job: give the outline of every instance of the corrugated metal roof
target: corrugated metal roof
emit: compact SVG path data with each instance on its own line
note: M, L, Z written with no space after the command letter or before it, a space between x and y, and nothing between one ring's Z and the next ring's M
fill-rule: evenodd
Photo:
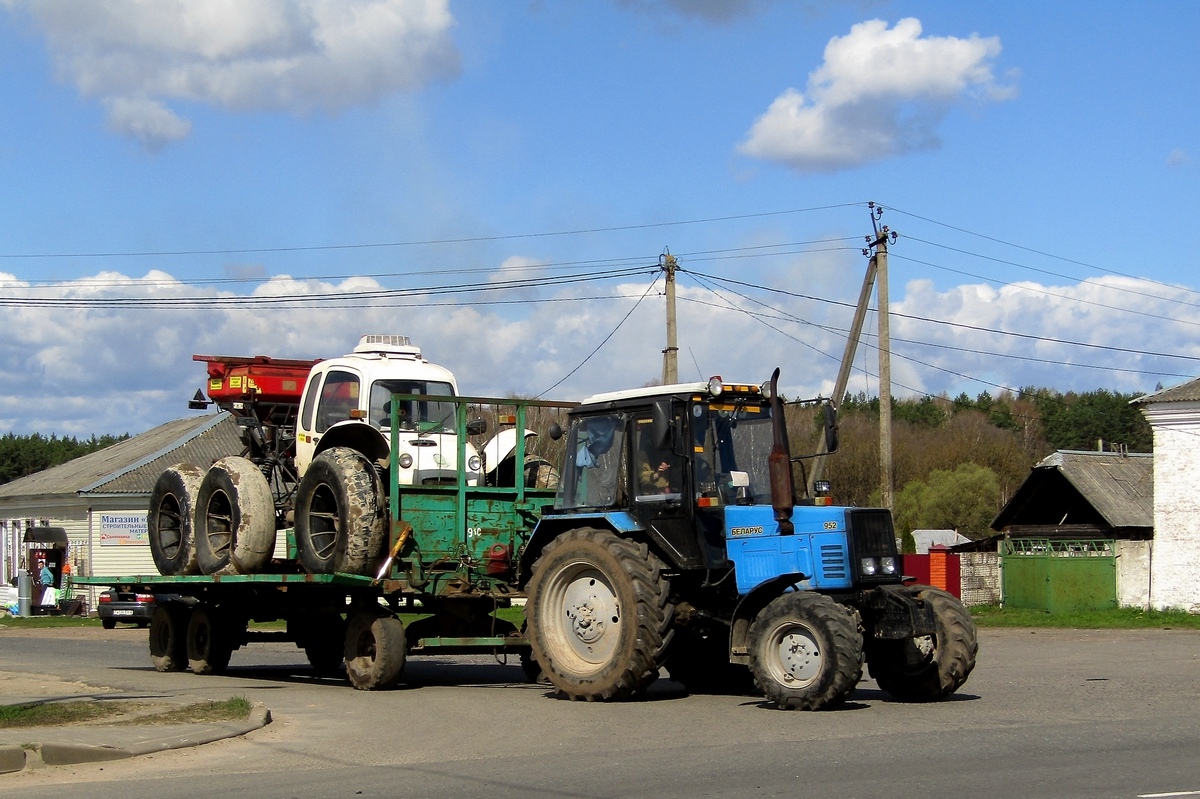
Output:
M175 420L101 450L0 486L0 500L20 497L89 494L149 494L160 473L173 463L184 462L206 465L221 457L241 453L242 447L236 423L229 413L221 413Z
M1039 462L1029 476L992 524L993 529L1001 529L1010 524L1028 523L1021 517L1053 515L1057 512L1051 506L1058 502L1063 509L1071 507L1074 501L1054 488L1049 478L1052 474L1061 475L1087 504L1112 528L1153 527L1153 455L1145 453L1119 453L1072 451L1058 451ZM1045 519L1034 519L1042 524Z
M1133 400L1131 404L1140 405L1163 402L1177 402L1200 401L1200 377L1185 383L1148 394Z

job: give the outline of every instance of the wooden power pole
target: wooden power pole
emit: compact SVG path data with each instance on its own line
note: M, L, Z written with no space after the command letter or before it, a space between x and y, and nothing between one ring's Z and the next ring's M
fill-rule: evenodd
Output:
M663 352L663 362L662 381L664 385L678 383L678 354L676 316L676 282L675 275L677 267L677 260L668 252L662 256L660 265L666 274L666 309L667 345Z
M894 505L893 496L894 485L892 455L892 422L889 307L887 261L888 228L884 225L881 232L877 229L874 245L876 252L874 258L877 269L877 286L879 371L881 505L891 511Z

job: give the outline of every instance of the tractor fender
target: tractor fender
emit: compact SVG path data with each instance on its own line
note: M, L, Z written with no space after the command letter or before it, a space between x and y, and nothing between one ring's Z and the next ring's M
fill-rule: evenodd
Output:
M364 455L369 461L374 462L387 459L390 452L389 440L375 427L365 422L357 420L346 420L331 426L321 437L313 453L314 458L322 452L334 447L344 447L352 449Z
M730 626L730 660L735 663L748 664L748 642L750 625L761 610L782 593L812 576L801 573L780 574L757 585L740 600L734 611Z
M564 532L581 527L591 527L610 530L619 535L628 536L632 534L645 532L645 528L629 513L624 511L579 513L546 516L539 520L521 553L518 571L518 585L522 590L531 578L533 565L546 545Z

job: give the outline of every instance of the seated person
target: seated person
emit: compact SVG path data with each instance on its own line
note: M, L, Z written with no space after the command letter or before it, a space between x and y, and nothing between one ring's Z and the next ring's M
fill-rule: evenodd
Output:
M667 459L649 457L643 460L639 476L639 486L643 493L667 493L671 492L670 477L671 464ZM657 466L654 465L654 460L658 461Z

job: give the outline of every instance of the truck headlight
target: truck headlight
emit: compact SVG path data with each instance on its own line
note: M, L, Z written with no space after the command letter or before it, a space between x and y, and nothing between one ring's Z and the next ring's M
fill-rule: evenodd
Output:
M867 557L860 560L860 573L864 576L872 576L876 574L878 570L878 564L874 558Z
M413 463L413 457L408 453L403 453L399 455L398 464L402 469L410 469Z
M882 558L881 559L881 569L883 574L890 575L894 575L897 571L895 558L891 556L887 556Z
M481 458L477 455L471 455L467 460L468 471L477 472L481 469Z

